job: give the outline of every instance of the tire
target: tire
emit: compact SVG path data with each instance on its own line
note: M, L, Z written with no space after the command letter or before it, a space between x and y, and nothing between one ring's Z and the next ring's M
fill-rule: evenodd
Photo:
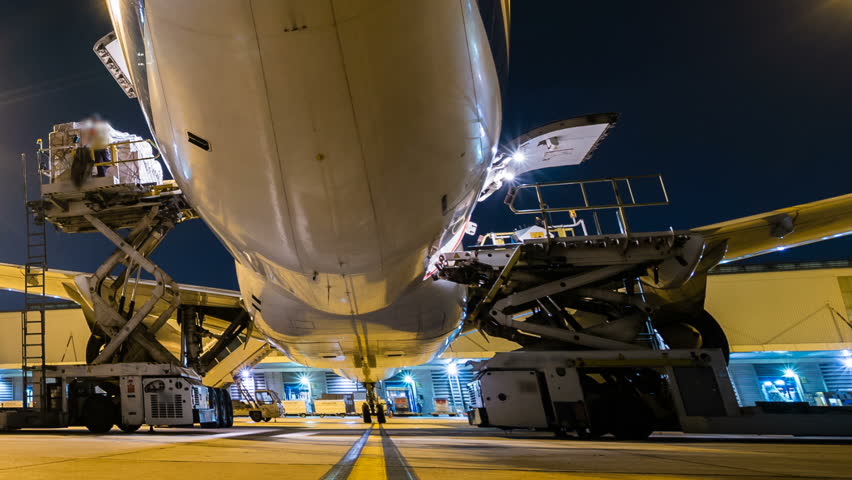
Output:
M86 345L86 360L87 364L92 364L99 355L104 345L106 345L108 339L105 336L92 333L89 338Z
M249 418L250 416L251 420L257 423L261 422L263 419L262 411L261 413L259 410L251 410L249 413Z
M653 411L645 405L641 403L641 399L628 399L615 405L616 407L616 414L611 432L617 440L630 441L645 440L653 433L655 424Z
M730 358L730 345L724 331L721 326L709 312L704 310L690 318L658 327L658 331L668 345L672 348L683 348L690 349L703 348L720 349L727 365Z
M217 403L216 411L217 413L216 428L225 428L228 424L226 407L224 399L224 389L220 389L216 388L215 391Z
M116 415L116 410L114 404L108 397L102 396L93 396L88 398L85 402L83 410L84 414L84 424L90 432L99 434L108 432L112 429Z
M226 421L225 428L229 428L233 427L234 423L234 419L233 404L229 391L226 389L222 389L222 397L225 411L226 415Z
M301 418L306 418L307 416L307 414L305 413L301 413L297 415Z
M346 413L342 413L338 415L342 418L344 418L348 415Z
M376 411L376 417L379 424L383 424L387 422L385 414L384 409L381 405L378 405Z
M362 404L362 413L363 423L372 423L372 416L371 414L369 405L367 403L363 403L365 404Z
M140 429L142 425L129 425L119 424L117 425L120 430L125 433L133 433Z

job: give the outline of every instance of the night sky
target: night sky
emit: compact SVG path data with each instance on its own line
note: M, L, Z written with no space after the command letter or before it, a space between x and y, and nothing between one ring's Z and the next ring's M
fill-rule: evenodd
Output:
M765 1L639 2L514 1L509 87L504 97L504 141L544 123L588 113L620 112L621 121L588 164L531 175L536 179L577 179L652 173L664 174L674 204L637 216L634 231L693 227L852 192L852 121L852 95L847 91L852 83L852 4L846 1ZM25 240L19 153L34 151L36 138L46 137L53 124L81 119L94 111L103 114L117 129L149 136L137 103L127 99L90 49L111 28L103 1L0 1L0 226L0 262L23 263ZM233 260L202 222L185 222L170 235L155 257L178 282L236 289ZM53 234L49 240L51 267L91 272L109 252L107 241L94 234L76 235ZM761 262L850 258L851 239L841 239L761 257ZM482 231L505 230L532 221L508 214L502 204L505 189L479 208L474 216Z

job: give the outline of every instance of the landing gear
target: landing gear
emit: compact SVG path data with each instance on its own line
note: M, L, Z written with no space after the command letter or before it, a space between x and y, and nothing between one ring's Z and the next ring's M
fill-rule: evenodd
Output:
M383 406L379 400L375 390L376 384L374 383L364 383L367 393L366 401L362 405L362 417L364 423L372 423L373 416L375 416L377 422L381 424L386 423L387 416Z

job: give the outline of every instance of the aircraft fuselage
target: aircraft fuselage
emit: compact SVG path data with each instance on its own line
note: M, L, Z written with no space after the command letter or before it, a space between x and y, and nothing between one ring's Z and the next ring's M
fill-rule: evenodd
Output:
M110 0L110 10L145 115L173 176L198 212L234 256L243 302L271 343L302 365L335 369L358 381L380 381L398 368L428 362L446 348L460 328L464 287L427 276L435 252L458 247L492 158L500 131L501 107L497 73L476 0L395 1L310 1Z

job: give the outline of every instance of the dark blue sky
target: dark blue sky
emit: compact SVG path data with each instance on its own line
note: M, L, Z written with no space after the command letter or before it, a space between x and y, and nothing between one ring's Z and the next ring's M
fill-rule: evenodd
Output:
M524 0L514 2L510 79L505 98L504 138L509 139L539 124L594 112L621 112L621 121L590 162L580 167L537 174L540 179L589 178L662 172L666 178L673 204L639 216L633 229L688 228L851 192L852 156L850 152L852 97L847 90L852 83L852 4L840 1L806 1L580 2ZM53 124L79 119L92 112L101 112L120 130L148 133L137 104L125 97L90 49L96 40L111 30L103 1L20 1L0 0L0 213L0 261L22 263L25 243L19 153L33 151L35 138L46 137ZM179 282L236 288L232 258L199 220L177 227L155 256ZM96 235L52 235L50 240L51 267L91 272L108 253L108 243ZM762 257L761 261L849 258L852 239L842 239ZM505 229L529 222L506 213L500 192L474 214L483 231Z

